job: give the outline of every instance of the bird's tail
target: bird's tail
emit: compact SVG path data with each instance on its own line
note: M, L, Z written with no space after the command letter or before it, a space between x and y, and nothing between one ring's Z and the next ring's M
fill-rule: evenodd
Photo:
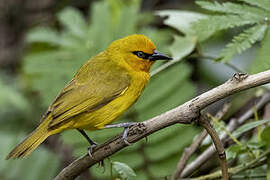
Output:
M47 118L25 139L19 144L10 152L6 158L6 160L12 158L19 158L28 156L31 152L35 150L48 136L52 135L52 133L48 131L49 118Z

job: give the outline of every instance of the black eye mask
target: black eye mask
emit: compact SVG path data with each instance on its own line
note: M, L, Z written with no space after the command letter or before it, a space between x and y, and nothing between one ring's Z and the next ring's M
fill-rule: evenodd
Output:
M137 51L131 52L135 55L140 58L145 59L149 59L150 61L161 60L172 60L172 58L166 55L155 50L154 49L154 53L153 54L149 54L142 51Z
M145 53L142 51L136 51L132 52L134 54L138 57L144 59L150 59L148 58L152 55L150 54Z

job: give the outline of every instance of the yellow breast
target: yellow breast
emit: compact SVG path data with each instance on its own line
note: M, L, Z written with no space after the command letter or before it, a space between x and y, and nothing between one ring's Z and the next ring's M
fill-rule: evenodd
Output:
M103 107L97 110L93 113L87 113L89 114L84 113L74 118L73 123L74 121L76 123L72 125L73 128L80 128L90 130L103 129L105 125L109 124L115 120L125 112L128 108L134 104L141 94L146 85L149 80L150 76L149 73L143 72L137 72L133 71L131 77L132 77L130 85L121 95Z

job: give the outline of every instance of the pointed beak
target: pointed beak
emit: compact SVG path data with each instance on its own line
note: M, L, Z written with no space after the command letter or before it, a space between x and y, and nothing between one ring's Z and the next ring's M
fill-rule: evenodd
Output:
M162 53L157 51L156 49L153 54L149 57L149 60L153 61L158 60L174 60L172 58Z

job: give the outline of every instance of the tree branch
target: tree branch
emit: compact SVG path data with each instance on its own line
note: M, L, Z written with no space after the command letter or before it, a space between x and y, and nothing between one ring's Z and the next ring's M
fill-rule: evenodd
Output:
M143 122L133 127L128 135L128 142L134 143L147 136L159 130L177 123L189 124L193 122L194 119L198 117L200 110L213 103L223 98L236 93L247 89L265 84L270 82L270 70L246 77L241 75L233 77L223 84L211 90L206 92L195 98L167 112ZM99 146L95 150L92 154L95 159L90 158L88 155L84 155L73 162L68 166L61 171L55 178L55 180L64 179L74 179L78 176L84 171L93 165L107 157L119 151L127 146L123 141L120 134L110 140Z
M199 122L205 129L211 137L216 149L217 150L220 162L221 169L222 173L222 179L225 180L229 180L228 167L226 159L226 155L225 150L221 141L219 138L219 137L215 130L211 125L207 118L202 115L201 114L199 121Z

